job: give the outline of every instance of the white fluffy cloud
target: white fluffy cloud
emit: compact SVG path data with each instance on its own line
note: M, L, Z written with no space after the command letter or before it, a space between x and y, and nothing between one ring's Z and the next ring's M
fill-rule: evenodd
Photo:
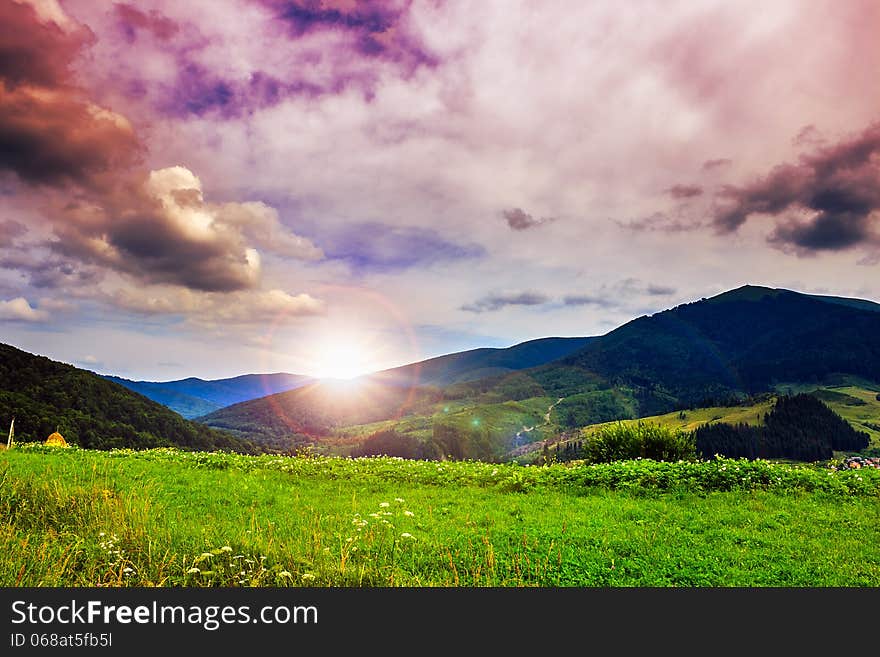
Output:
M32 307L24 297L18 297L13 299L4 301L0 301L0 320L30 322L43 322L49 319L49 313L44 310Z
M258 290L218 293L200 292L177 286L146 286L139 288L123 286L105 295L104 300L117 308L144 315L169 315L186 317L192 325L213 327L226 326L237 328L245 326L283 324L295 319L324 314L326 304L308 294L292 295L280 289Z

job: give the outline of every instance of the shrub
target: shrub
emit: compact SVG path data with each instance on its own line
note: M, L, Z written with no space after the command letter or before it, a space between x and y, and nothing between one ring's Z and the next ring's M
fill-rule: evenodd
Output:
M648 423L626 424L618 423L601 429L585 443L585 458L593 463L642 458L663 461L674 461L693 458L696 454L695 444L693 434L676 429Z

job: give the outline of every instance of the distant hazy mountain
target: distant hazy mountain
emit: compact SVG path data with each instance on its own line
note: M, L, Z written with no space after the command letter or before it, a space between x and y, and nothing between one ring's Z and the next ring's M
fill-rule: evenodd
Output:
M272 374L248 374L230 378L214 380L207 380L193 378L164 382L135 381L113 376L105 377L168 407L188 419L195 418L232 404L296 388L313 381L307 376L283 373Z
M228 434L182 418L164 406L96 374L0 343L0 426L7 428L11 419L15 417L15 435L18 441L43 440L57 428L69 443L99 449L121 447L140 448L172 446L203 450L223 449L248 452L253 450L253 445Z

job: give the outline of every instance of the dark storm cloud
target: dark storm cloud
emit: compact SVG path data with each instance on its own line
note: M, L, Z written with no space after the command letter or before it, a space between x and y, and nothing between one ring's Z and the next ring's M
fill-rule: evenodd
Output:
M79 97L58 90L46 92L26 87L11 89L0 86L0 168L12 171L22 180L28 183L57 186L69 182L90 186L96 183L96 177L131 164L137 157L139 145L131 129L120 117L99 110Z
M0 170L11 170L25 185L38 186L56 237L49 248L57 256L37 263L11 261L18 256L5 253L3 267L18 269L36 287L59 287L66 283L81 285L93 282L98 271L114 270L146 283L168 283L208 292L228 292L259 287L260 259L253 245L286 256L311 260L323 255L310 241L288 232L273 209L260 203L209 204L202 199L200 179L180 165L152 172L139 165L143 148L126 118L99 106L77 82L68 66L88 40L89 31L67 20L63 30L54 22L44 22L29 5L1 3L3 45L0 78ZM172 37L174 30L157 15L148 15L117 7L119 19L160 36ZM214 102L222 102L223 89L216 89ZM255 81L257 87L271 87L269 80ZM15 224L3 223L4 230L17 231Z
M54 23L42 23L31 5L3 2L0 6L0 139L0 168L14 172L22 180L29 183L56 185L68 182L90 184L94 177L110 170L130 164L138 154L138 143L129 125L119 116L91 104L73 84L70 64L83 46L91 42L91 33L83 26L66 32Z
M461 309L470 312L479 313L497 311L509 306L535 306L547 303L551 299L540 292L528 291L490 294L479 299L473 303L462 306Z
M767 240L779 248L805 254L826 250L841 250L876 241L876 213L880 208L880 123L876 123L854 137L830 146L818 148L811 153L802 156L797 164L781 164L764 177L742 187L727 186L718 195L719 204L714 214L714 225L719 232L728 233L736 230L755 214L771 215L777 223Z
M83 45L92 41L94 37L86 27L67 33L54 23L41 23L34 8L27 4L4 0L0 5L0 76L8 88L24 84L55 86L66 83L70 74L69 66Z

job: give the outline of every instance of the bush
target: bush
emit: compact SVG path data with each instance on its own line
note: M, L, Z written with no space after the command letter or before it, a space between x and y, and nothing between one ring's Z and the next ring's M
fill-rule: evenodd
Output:
M651 459L658 461L675 461L692 458L697 454L693 434L676 429L640 422L636 425L619 423L600 430L587 441L585 447L585 460L596 463L640 458Z

